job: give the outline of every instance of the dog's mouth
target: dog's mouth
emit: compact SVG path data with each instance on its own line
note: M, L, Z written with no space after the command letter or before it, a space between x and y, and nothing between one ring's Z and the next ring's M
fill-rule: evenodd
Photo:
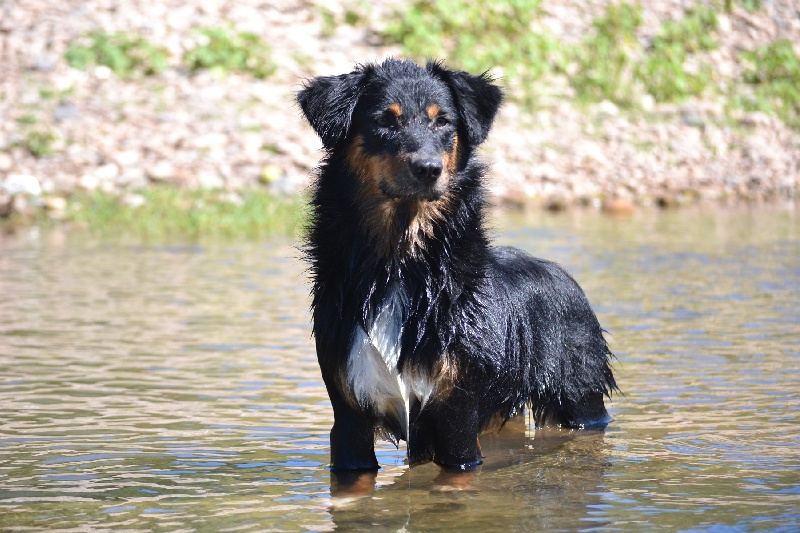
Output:
M385 197L392 200L433 201L439 200L445 194L449 181L448 175L444 174L433 179L422 180L415 176L408 163L394 167L394 173L378 177L378 188Z
M387 198L391 200L406 200L429 201L435 201L441 198L445 191L440 189L437 184L427 185L422 185L411 187L402 187L388 183L385 179L379 182L379 188L382 194Z

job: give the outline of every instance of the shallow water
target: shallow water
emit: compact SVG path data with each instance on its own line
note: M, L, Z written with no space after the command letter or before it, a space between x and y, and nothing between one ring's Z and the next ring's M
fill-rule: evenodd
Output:
M402 452L383 442L378 453L383 468L375 478L364 476L349 490L326 469L331 413L314 354L307 309L307 284L298 252L289 241L155 245L94 242L83 235L31 230L0 237L0 523L2 530L329 530L339 527L350 530L626 530L797 531L800 520L800 223L792 210L648 212L619 220L588 211L559 215L503 216L494 220L496 239L562 263L581 282L612 339L617 377L625 396L615 396L610 410L615 419L604 433L532 430L523 418L515 420L498 435L481 437L486 464L472 476L445 477L433 464L408 470Z

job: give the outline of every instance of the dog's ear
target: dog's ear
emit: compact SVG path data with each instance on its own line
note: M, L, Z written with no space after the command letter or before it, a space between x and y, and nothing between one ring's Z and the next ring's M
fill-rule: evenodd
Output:
M503 99L503 92L501 88L493 84L493 79L486 73L477 76L463 71L450 70L444 67L441 62L430 61L427 66L429 71L444 81L449 87L455 99L460 121L468 136L469 143L475 146L481 144L487 137L494 118Z
M321 139L325 148L330 149L346 138L351 122L354 109L360 96L365 74L363 70L359 70L344 75L318 77L311 79L297 95L297 100L306 118Z

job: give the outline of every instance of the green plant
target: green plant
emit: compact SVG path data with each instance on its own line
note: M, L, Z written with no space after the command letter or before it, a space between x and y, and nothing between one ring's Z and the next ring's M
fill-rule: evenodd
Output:
M749 110L758 110L776 114L789 125L795 128L800 128L800 60L794 50L792 43L788 40L778 40L751 51L744 51L740 57L745 66L743 81L752 92L751 98L739 96L738 103Z
M168 66L169 53L166 48L149 42L142 37L133 33L123 32L109 33L99 29L78 42L74 42L69 45L65 55L65 59L71 67L82 70L98 65L102 65L107 67L120 77L129 77L139 75L153 75L164 71Z
M35 157L39 158L51 155L54 151L53 145L56 140L56 136L50 129L44 128L35 128L26 132L24 140L20 144Z
M193 72L204 69L222 72L237 72L250 74L257 78L262 79L267 77L274 73L276 67L271 58L271 49L258 35L248 32L238 32L225 28L204 28L196 30L199 37L197 46L185 53L183 60L187 67Z
M191 190L170 186L157 186L139 190L140 199L137 203L125 202L123 197L101 192L75 194L71 199L66 221L86 227L98 235L119 237L123 236L141 239L255 238L271 235L292 235L301 227L305 205L301 197L282 198L261 189L242 190L236 195L223 191L201 190Z
M488 0L480 3L467 0L414 0L395 16L382 36L389 42L401 45L405 54L419 60L430 58L445 58L449 66L473 72L482 72L498 65L505 70L504 78L520 89L516 93L517 98L533 100L535 81L563 66L563 48L555 38L540 32L533 31L531 27L540 13L541 0Z
M716 10L710 6L699 5L686 10L682 19L675 21L668 21L663 24L658 35L654 41L654 48L664 45L675 44L680 44L686 53L693 53L715 49L718 45L715 34L719 24Z
M586 101L597 101L605 99L624 104L631 103L634 92L633 84L635 71L634 64L641 52L641 47L636 37L636 32L642 22L641 5L623 2L608 6L605 14L594 21L592 34L586 38L582 44L573 50L572 58L577 69L570 80L579 99Z
M39 121L36 116L32 114L27 113L20 116L16 119L16 122L21 125L31 125L35 124Z
M750 12L758 11L763 7L762 0L738 0L736 3L740 4L746 10ZM731 12L733 8L734 0L724 0L724 8L727 12Z
M713 8L706 6L697 6L686 11L684 17L677 21L670 21L663 24L658 35L654 39L651 48L637 66L635 75L643 84L647 92L660 101L674 101L701 94L712 84L712 69L707 63L699 63L695 72L689 72L686 67L687 61L692 54L717 48L715 35L718 25L717 15Z
M345 8L343 12L339 13L332 10L326 6L318 5L314 8L321 23L322 36L329 37L333 36L340 25L357 26L365 23L371 8L370 2L363 0L347 0L342 6Z
M16 121L19 126L19 130L22 135L20 139L15 141L12 145L22 148L35 157L39 158L51 155L55 151L53 146L57 138L54 132L47 126L39 123L39 119L35 114L27 113L17 117Z
M714 49L717 45L715 38L718 22L715 8L700 5L687 10L682 18L662 24L649 46L643 47L636 35L642 22L641 5L624 3L608 5L605 14L594 21L592 33L579 46L574 48L572 59L577 68L570 81L582 101L596 101L607 99L622 105L633 105L641 92L649 93L658 101L676 101L701 94L713 86L713 69L698 59L697 54ZM689 68L689 63L694 63L694 68Z

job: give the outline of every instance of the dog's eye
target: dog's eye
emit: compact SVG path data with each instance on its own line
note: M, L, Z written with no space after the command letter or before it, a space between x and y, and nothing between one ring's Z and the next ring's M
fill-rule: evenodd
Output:
M375 116L375 123L378 127L385 128L389 128L393 127L397 125L397 118L386 113Z
M434 120L433 126L436 130L437 129L444 127L450 124L450 121L447 116L441 115Z

